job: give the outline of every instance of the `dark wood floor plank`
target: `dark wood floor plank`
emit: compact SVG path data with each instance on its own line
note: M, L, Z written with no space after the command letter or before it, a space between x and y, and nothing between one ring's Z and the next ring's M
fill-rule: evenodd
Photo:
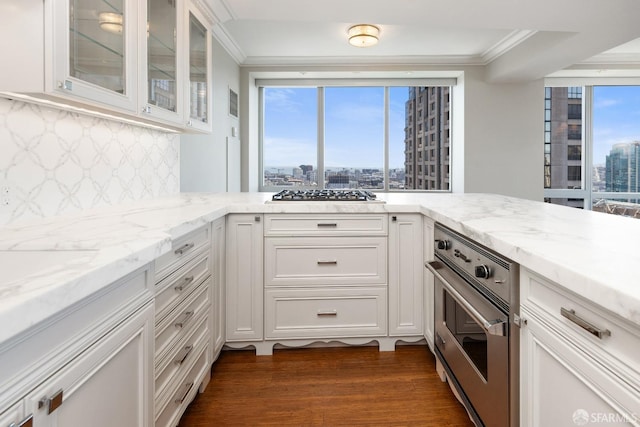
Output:
M379 352L377 347L316 348L276 350L273 356L257 356L252 351L224 351L214 365L211 382L204 393L196 397L181 420L180 427L243 426L435 426L472 427L464 408L456 400L446 383L442 383L436 373L434 357L425 346L399 346L395 352Z

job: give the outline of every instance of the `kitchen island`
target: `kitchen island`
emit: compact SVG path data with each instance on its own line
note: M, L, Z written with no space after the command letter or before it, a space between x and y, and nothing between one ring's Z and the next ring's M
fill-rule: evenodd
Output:
M640 327L640 290L637 277L637 267L640 263L640 221L492 194L378 194L378 202L271 202L271 193L221 193L217 194L184 194L84 212L79 214L7 226L0 230L0 262L7 273L0 283L0 319L3 325L0 335L0 352L8 352L31 329L95 294L115 282L144 268L172 250L173 243L186 235L230 214L420 214L444 225L488 247L519 264L523 270L534 273L569 295L577 295L601 309L611 318L635 327Z

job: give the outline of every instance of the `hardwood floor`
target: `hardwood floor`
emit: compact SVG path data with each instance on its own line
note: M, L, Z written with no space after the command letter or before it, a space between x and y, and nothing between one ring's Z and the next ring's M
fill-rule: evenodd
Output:
M260 425L299 426L473 426L464 409L456 400L446 383L442 383L436 373L434 357L426 346L398 346L396 352L379 352L377 347L316 348L276 350L273 356L256 356L253 351L224 351L213 367L211 381L205 392L197 396L181 420L180 427Z

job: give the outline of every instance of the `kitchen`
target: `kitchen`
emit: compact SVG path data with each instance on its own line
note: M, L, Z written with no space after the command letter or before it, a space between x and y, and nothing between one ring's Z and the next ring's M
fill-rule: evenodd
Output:
M301 57L276 67L258 56L241 59L233 48L220 24L212 26L211 53L212 63L211 132L189 129L189 133L173 133L178 119L162 117L142 118L126 106L114 106L108 113L118 117L117 121L83 112L72 95L34 96L39 101L69 101L66 111L16 100L18 95L36 91L26 71L34 69L34 55L24 55L25 51L42 52L41 63L47 51L35 36L33 50L16 50L11 39L3 37L2 49L29 63L2 72L10 75L2 81L23 81L25 86L0 88L15 95L12 100L2 99L2 127L11 161L2 165L9 208L3 208L2 248L6 252L47 251L66 252L40 277L33 277L22 297L7 289L2 322L13 326L2 335L3 342L56 314L61 310L103 291L106 285L128 278L138 284L138 272L158 285L174 274L150 273L143 267L162 255L180 249L173 241L229 214L259 215L284 214L378 213L384 215L419 214L461 232L532 271L605 308L605 316L615 312L614 323L637 325L637 294L632 267L638 253L629 237L639 227L621 219L602 219L597 215L495 196L480 196L470 193L491 193L542 201L542 172L538 161L499 162L495 160L518 153L518 159L541 159L543 77L580 60L637 37L635 25L624 25L635 5L620 1L621 11L611 11L620 27L606 37L587 32L570 43L558 34L537 34L517 45L524 50L508 52L487 65L478 65L476 57L456 66L427 63L384 63L378 58L357 57L351 66L332 64L331 73L354 73L378 79L381 73L392 77L409 70L423 79L434 75L458 79L453 93L454 113L453 145L465 148L453 151L452 194L378 194L386 203L367 205L322 204L310 212L307 205L265 203L271 195L259 193L259 163L258 90L254 80L323 72L327 68ZM621 384L636 384L623 390L637 390L637 382L626 377L637 368L637 358L621 351L610 358ZM220 23L233 20L224 3L196 4L207 12L191 16ZM33 22L32 13L46 15L41 1L23 2L35 10L24 15L27 22L13 21L15 32ZM149 290L140 282L140 293L120 296L132 307L135 300L148 310ZM38 380L32 377L19 389L9 389L7 401L18 402ZM12 258L7 264L37 270L36 259L23 252L24 261ZM239 94L239 118L228 113L229 91ZM617 395L616 401L631 414L637 407L637 398L627 401ZM229 2L247 15L247 25L268 7L245 10ZM610 248L606 263L596 255L596 247ZM220 192L212 196L192 197L178 192ZM139 345L153 347L144 333L139 336ZM140 402L149 420L152 403ZM355 1L344 13L362 12ZM37 217L42 219L23 228L20 223ZM47 372L65 359L62 353L59 361L51 360ZM49 288L53 277L66 285ZM562 232L567 240L554 241L554 233ZM634 66L620 66L626 74L631 76ZM203 239L215 240L214 226ZM14 5L6 5L5 16L11 16ZM61 298L62 306L43 302ZM45 2L46 7L60 6L60 2ZM563 43L571 44L570 52L563 52ZM490 171L484 164L500 164ZM64 272L50 270L64 264ZM144 122L142 126L131 123L133 119ZM49 93L49 87L36 93Z

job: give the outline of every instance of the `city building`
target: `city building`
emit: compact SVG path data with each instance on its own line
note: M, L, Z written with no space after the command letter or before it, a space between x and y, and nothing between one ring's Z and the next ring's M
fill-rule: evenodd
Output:
M544 188L555 189L577 189L582 188L582 87L545 87L544 176ZM552 203L582 208L583 204L582 199L555 199L546 199Z
M638 168L640 160L640 142L636 141L631 143L623 143L614 145L611 150L609 155L606 156L606 191L617 192L638 192L640 185L640 174Z
M405 151L405 189L449 190L450 166L450 87L409 87L409 98L406 104Z

